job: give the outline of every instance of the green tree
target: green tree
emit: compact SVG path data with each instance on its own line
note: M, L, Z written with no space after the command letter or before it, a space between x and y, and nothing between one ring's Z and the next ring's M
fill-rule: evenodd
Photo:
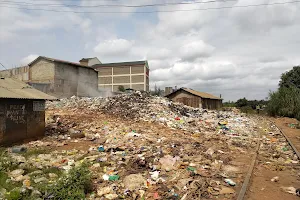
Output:
M248 101L244 96L244 98L237 100L236 105L238 107L243 107L248 105Z
M300 66L296 66L291 70L282 74L280 82L278 91L274 92L270 92L269 97L269 101L267 109L268 113L273 116L277 116L294 117L300 120Z
M300 89L300 66L296 66L291 70L289 71L284 73L281 75L281 79L279 84L280 88L285 87L289 88L292 87L296 87Z
M126 91L123 85L119 85L118 87L118 91L123 92L125 92Z

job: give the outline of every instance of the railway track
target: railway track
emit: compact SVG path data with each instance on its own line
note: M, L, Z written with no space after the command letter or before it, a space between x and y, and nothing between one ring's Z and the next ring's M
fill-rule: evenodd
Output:
M251 185L251 181L253 178L253 176L254 170L257 165L259 161L258 159L260 154L260 150L262 138L262 134L257 145L256 150L250 165L247 173L240 191L238 195L237 200L242 200L247 199L246 197L247 196L248 197L252 194L248 195L248 192ZM284 132L284 131L273 122L269 120L268 119L269 124L272 124L280 133L286 140L289 145L298 158L299 161L300 159L300 152L292 142L292 141ZM297 164L292 164L291 167L300 166L299 163ZM248 199L252 199L253 198L249 198Z

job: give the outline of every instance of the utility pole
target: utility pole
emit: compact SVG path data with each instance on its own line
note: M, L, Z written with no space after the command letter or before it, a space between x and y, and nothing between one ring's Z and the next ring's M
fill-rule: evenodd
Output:
M1 64L3 68L7 70L7 69L1 62L0 64Z

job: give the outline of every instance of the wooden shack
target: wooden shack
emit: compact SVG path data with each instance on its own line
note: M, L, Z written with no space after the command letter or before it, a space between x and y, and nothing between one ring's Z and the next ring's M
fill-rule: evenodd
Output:
M213 95L204 92L200 92L187 88L181 88L167 95L166 96L166 97L175 102L180 102L188 106L195 107L195 108L212 109L218 109L222 107L222 99Z
M44 135L45 131L45 100L53 100L57 98L48 95L40 91L35 89L21 81L15 79L9 78L0 78L0 145L9 145L29 139L37 138Z

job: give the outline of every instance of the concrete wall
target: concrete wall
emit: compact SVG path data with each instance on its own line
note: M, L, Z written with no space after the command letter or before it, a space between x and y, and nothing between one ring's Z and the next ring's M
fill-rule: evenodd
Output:
M31 82L41 83L52 82L53 78L54 80L55 70L55 65L53 62L45 60L46 59L41 59L31 65L29 69L29 78Z
M0 99L0 145L9 145L26 140L32 139L44 136L45 130L45 100L35 100L13 99Z
M61 63L56 63L55 68L55 86L54 90L55 96L60 98L64 97L79 96L97 96L98 90L98 79L97 74L98 74L93 68L83 67L79 67L65 64Z
M143 65L138 65L136 66L124 66L104 67L100 67L97 69L98 73L98 86L100 90L109 90L115 92L117 92L120 85L124 87L125 89L129 88L137 90L148 91L149 91L149 71L147 67Z
M0 71L0 77L5 77L14 78L22 81L26 81L25 82L29 80L29 68L28 66L24 66L22 67L14 68L6 70L4 70Z
M77 67L78 71L78 79L77 92L77 96L97 96L99 95L98 86L98 73L92 68Z

